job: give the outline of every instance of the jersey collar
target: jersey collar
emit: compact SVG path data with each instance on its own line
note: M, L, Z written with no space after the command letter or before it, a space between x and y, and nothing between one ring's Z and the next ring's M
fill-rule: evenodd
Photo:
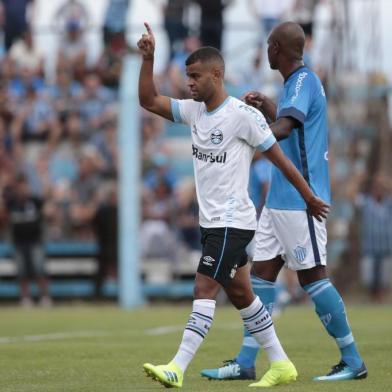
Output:
M284 83L285 83L295 74L299 71L304 68L308 68L307 67L306 65L301 65L301 66L297 68L285 78Z
M227 96L227 97L218 107L211 111L210 112L206 110L206 114L209 116L214 114L216 113L226 105L229 101L231 97L232 96Z

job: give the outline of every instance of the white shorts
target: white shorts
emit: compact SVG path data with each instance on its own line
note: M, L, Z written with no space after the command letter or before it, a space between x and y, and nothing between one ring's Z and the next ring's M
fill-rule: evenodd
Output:
M310 269L318 265L326 265L326 248L327 240L326 221L320 222L313 218L308 216L306 211L269 209L264 207L258 223L257 231L254 237L253 252L253 261L265 261L273 259L280 255L289 269L296 270Z

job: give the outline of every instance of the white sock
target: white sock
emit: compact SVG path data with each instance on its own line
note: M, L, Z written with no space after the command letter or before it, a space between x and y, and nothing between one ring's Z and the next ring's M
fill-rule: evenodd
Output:
M239 310L242 318L243 317L244 325L260 345L266 352L270 362L280 360L284 360L288 358L282 347L276 334L272 320L269 313L257 295L251 305L244 309Z
M182 340L177 353L173 359L173 361L184 373L209 330L212 323L214 314L216 301L207 299L193 300L193 309L187 324L185 328Z

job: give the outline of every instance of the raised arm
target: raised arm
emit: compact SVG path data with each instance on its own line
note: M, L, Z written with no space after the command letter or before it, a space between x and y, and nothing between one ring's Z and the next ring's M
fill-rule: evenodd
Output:
M264 152L265 156L276 166L277 166L298 191L306 202L308 208L308 212L318 220L320 221L324 218L326 218L329 211L329 205L322 200L315 196L307 183L301 174L292 162L285 156L278 143L275 143L273 146Z
M160 95L155 86L153 78L154 53L155 51L155 39L151 28L148 23L144 23L148 33L143 34L137 44L142 56L142 63L140 71L138 89L140 105L147 110L163 117L169 120L173 121L170 98L166 96Z

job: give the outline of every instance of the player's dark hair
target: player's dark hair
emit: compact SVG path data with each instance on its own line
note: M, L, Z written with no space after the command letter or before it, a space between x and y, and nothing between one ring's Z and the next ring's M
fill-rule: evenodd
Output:
M185 65L188 66L197 62L205 63L210 62L215 62L219 64L223 69L224 71L225 63L224 65L224 60L219 50L213 47L212 47L206 46L208 47L202 47L198 49L189 55L185 62Z

